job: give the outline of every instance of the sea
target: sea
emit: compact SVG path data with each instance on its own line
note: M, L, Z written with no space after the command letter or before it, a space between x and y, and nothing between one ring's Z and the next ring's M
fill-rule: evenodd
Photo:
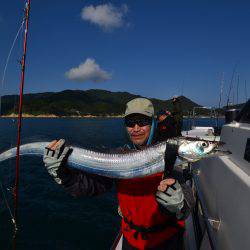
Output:
M118 205L115 187L106 194L95 197L85 197L75 198L66 193L62 186L57 185L47 173L41 158L37 157L21 157L18 205L18 231L16 241L16 250L70 250L109 249L119 231L121 219L117 212ZM77 146L97 150L115 148L124 145L128 140L123 121L121 118L86 118L82 119L72 118L24 118L22 126L22 144L31 142L46 141L50 141L57 139L64 138L68 145ZM0 163L0 250L6 250L13 249L13 226L11 222L11 217L13 213L13 189L15 177L15 159ZM17 120L12 118L0 118L0 153L16 145L17 137ZM213 126L216 124L208 118L200 118L196 120L196 126ZM187 130L191 123L189 119L184 119L183 130ZM219 119L219 125L224 124L224 119Z

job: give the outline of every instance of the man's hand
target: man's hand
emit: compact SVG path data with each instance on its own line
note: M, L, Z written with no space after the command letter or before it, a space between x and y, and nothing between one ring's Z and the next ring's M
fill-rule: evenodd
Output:
M58 140L60 141L55 140L50 143L45 149L43 159L43 161L48 172L54 179L58 184L61 184L61 180L57 175L57 171L60 166L66 163L68 157L70 152L70 148L69 147L65 147L65 140L63 139Z
M165 208L170 212L172 213L176 213L177 217L181 210L184 205L184 195L181 187L178 181L174 179L170 178L161 181L158 187L158 191L156 193L156 200Z

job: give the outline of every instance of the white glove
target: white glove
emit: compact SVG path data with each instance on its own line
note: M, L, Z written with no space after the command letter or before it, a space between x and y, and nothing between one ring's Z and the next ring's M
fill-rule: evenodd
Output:
M173 185L172 185L167 188L165 192L159 191L156 192L156 200L165 208L170 212L173 213L179 214L184 205L184 195L182 189L182 188L177 180L176 181Z
M65 141L64 139L60 139L58 142L54 141L45 148L44 152L43 161L48 172L50 176L52 176L57 183L60 184L62 183L61 179L57 176L57 171L58 169L61 165L66 163L69 153L70 148L69 147L65 147Z

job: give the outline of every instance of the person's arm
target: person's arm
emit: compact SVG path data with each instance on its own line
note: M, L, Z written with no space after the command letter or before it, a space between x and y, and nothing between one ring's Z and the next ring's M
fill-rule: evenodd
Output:
M188 185L185 182L185 178L183 177L183 173L182 169L181 169L177 167L177 168L174 169L173 174L174 178L179 182L184 196L183 205L183 206L179 213L177 214L177 218L180 219L186 219L189 215L194 207L195 203L195 200L192 188Z
M60 166L57 172L57 176L61 179L61 183L65 190L73 196L75 197L84 196L94 196L102 194L108 191L112 188L113 182L113 180L109 178L92 174L87 173L79 170L71 169L66 166Z
M172 178L168 178L160 182L157 193L156 194L156 199L164 210L168 213L176 215L177 219L185 219L188 217L194 206L195 202L194 196L191 187L187 185L184 181L182 176L179 171L174 170Z
M164 175L164 179L160 183L158 187L158 191L156 193L156 199L165 212L176 215L177 219L183 219L187 218L194 206L195 202L193 193L191 188L185 182L181 168L174 168L174 164L178 153L178 146L171 145L166 148L165 161L166 167Z
M180 219L186 219L188 217L195 205L195 200L193 192L191 187L186 184L181 184L181 186L184 196L184 204L181 210L177 215L177 218Z
M89 174L79 170L71 169L67 167L67 159L70 154L70 148L65 146L65 141L61 139L62 140L51 142L45 149L43 160L46 168L50 176L52 176L55 181L56 182L64 187L66 191L75 197L84 196L93 196L101 194L111 189L113 183L112 179L96 175Z

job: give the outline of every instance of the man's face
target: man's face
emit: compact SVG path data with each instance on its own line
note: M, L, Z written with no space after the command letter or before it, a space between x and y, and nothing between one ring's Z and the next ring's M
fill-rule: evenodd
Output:
M141 146L146 145L148 139L150 134L152 120L151 118L141 114L130 114L132 115L128 115L125 119L125 122L126 128L132 142L137 146Z

